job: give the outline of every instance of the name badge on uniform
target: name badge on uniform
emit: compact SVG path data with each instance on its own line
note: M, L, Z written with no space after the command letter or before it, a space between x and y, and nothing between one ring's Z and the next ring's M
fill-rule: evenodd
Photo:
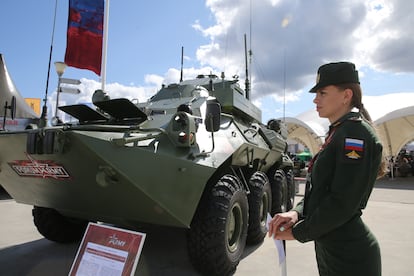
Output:
M345 138L344 150L345 158L349 160L358 160L362 158L363 157L364 149L364 140L357 139L351 138Z

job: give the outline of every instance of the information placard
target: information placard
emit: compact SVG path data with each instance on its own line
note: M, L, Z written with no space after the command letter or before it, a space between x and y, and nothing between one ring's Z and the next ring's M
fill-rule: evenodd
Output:
M134 275L136 268L142 249L146 235L147 234L118 228L101 224L89 223L73 263L69 274L70 276L95 275L99 275L103 276L108 275L116 275L125 276Z

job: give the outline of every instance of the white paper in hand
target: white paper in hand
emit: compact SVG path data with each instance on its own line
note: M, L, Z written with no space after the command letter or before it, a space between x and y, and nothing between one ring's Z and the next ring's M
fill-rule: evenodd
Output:
M278 251L279 261L279 265L280 265L285 262L286 258L285 249L284 251L283 241L281 240L273 239L277 250ZM268 212L266 226L268 230L269 228L269 226L268 225L272 218Z

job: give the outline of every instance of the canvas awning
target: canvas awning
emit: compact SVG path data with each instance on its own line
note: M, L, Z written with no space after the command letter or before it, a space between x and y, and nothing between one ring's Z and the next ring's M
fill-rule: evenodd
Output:
M393 110L380 117L380 112L373 112L378 119L374 119L374 124L382 141L384 149L384 154L386 157L397 156L400 150L408 143L414 140L414 106L408 106L406 105L400 108L392 110L392 106L388 106L381 109L384 111ZM324 139L323 133L327 131L328 127L325 121L320 119L315 111L308 111L295 118L290 117L286 118L286 123L288 127L288 138L295 140L309 148L310 151L313 155L317 153ZM414 96L410 94L404 95L407 103L412 103L411 98L407 96ZM371 110L376 111L373 107ZM390 105L390 101L386 103Z
M295 140L300 143L306 146L309 150L311 154L316 154L319 150L323 142L323 137L321 134L317 134L314 129L313 129L306 123L300 120L295 118L289 117L290 118L285 118L285 122L288 128L288 138Z
M374 122L374 126L375 125L384 145L384 150L385 156L397 156L402 147L414 139L414 106L408 107L396 110L385 115Z
M38 115L30 107L25 101L17 89L7 69L6 64L4 58L2 54L0 54L0 116L4 116L6 101L8 106L11 104L12 97L15 97L16 101L16 107L15 118L38 118Z

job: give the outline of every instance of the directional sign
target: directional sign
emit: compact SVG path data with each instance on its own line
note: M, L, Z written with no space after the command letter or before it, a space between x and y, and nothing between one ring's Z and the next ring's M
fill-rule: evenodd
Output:
M62 78L60 80L61 83L70 84L77 85L81 84L81 81L76 79Z
M60 87L60 92L63 93L78 94L80 94L80 90L76 88L66 87Z

